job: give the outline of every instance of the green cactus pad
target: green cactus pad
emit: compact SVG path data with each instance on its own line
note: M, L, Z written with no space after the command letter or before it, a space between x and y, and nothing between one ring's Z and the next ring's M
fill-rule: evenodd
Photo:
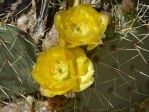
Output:
M0 99L3 98L8 98L13 95L19 95L29 93L36 91L36 85L31 76L31 72L34 62L36 59L35 53L36 47L31 38L25 33L14 26L8 25L1 25L0 28Z

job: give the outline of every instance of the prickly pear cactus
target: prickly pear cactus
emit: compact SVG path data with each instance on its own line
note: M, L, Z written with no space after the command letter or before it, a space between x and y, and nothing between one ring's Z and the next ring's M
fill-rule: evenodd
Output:
M78 112L126 112L130 111L132 112L136 112L135 107L137 107L142 100L149 96L149 43L148 45L149 39L149 29L146 28L147 19L144 19L144 17L147 18L146 12L149 11L147 6L143 5L139 3L136 5L137 9L129 9L128 5L135 5L135 4L113 3L111 22L108 27L103 40L104 44L98 47L94 50L88 53L89 57L93 60L96 73L95 74L95 81L93 85L85 91L82 92L76 95L74 105L72 110L69 110L69 112L73 111ZM124 3L129 2L129 0L123 0ZM149 111L146 108L147 112ZM107 2L104 3L107 4Z
M53 98L43 98L47 101L46 105L48 110L52 112L56 111L59 112L138 112L135 108L140 106L139 103L140 102L149 96L149 35L148 14L149 10L148 5L149 3L145 0L90 0L81 0L82 3L88 3L94 7L98 11L103 11L107 12L110 16L110 22L104 37L103 38L103 44L91 51L86 51L87 55L94 63L95 72L94 77L95 81L93 85L85 91L78 93L74 93L71 98L67 98L63 96L57 96ZM8 97L15 94L19 95L36 91L36 85L32 79L30 75L34 62L36 56L34 52L36 47L34 45L31 40L27 35L16 28L17 27L6 25L8 26L1 26L0 29L0 98ZM33 111L39 112L41 108L38 103L38 101L34 101L33 106ZM51 37L56 33L48 33ZM147 112L149 111L146 105L145 110ZM51 18L46 21L51 22ZM39 98L39 102L44 100ZM143 110L140 108L140 112ZM54 17L50 15L50 17ZM141 103L141 107L143 107Z
M13 95L19 95L23 94L30 93L36 90L36 85L32 79L31 75L31 71L35 60L36 58L35 53L36 47L30 37L25 33L20 30L14 26L8 25L1 25L0 28L0 99L3 98L8 98Z
M132 36L134 35L128 34L128 36L123 39L122 40L123 36L121 37L106 43L102 46L96 49L93 58L95 65L96 72L95 77L95 82L93 86L89 89L81 94L82 97L80 97L83 102L84 107L93 110L90 112L97 110L109 110L117 108L124 108L124 107L128 109L129 106L133 105L137 102L138 102L145 97L149 97L149 67L148 63L149 57L149 46L148 41L149 43L149 38L144 38L147 34L142 29L136 29L138 30L137 34L139 35L133 34L137 37ZM138 43L140 39L140 43L138 45Z

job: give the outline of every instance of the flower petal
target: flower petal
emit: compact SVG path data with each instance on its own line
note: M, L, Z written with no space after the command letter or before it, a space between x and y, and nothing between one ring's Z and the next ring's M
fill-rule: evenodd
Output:
M40 88L41 94L45 96L52 97L56 95L62 95L71 92L78 92L83 90L89 86L90 86L93 81L93 78L94 70L92 62L89 60L85 53L83 49L79 48L67 49L68 48L58 47L54 47L45 51L40 54L34 67L32 73L33 78L40 84Z
M107 27L109 18L107 15L101 12L102 13L99 13L89 5L85 4L81 4L79 5L71 8L65 11L62 11L56 14L55 16L55 20L54 20L56 27L59 32L59 37L66 41L65 47L77 47L83 45L88 45L88 50L92 49L102 43L101 38Z

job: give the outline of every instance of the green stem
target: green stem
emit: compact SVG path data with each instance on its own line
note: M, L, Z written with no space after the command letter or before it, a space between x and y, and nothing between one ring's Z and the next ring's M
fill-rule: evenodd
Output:
M80 4L80 0L74 0L73 6L78 6Z
M78 5L80 4L80 0L66 0L67 5L67 9Z

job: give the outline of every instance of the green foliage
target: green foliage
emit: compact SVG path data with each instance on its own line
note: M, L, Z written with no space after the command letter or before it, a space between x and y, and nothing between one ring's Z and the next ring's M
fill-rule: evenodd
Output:
M0 28L0 99L3 98L8 98L13 95L19 95L29 93L36 91L36 85L31 76L31 71L34 63L36 59L35 53L36 47L34 44L32 39L25 33L20 30L14 26L8 25L1 25Z

